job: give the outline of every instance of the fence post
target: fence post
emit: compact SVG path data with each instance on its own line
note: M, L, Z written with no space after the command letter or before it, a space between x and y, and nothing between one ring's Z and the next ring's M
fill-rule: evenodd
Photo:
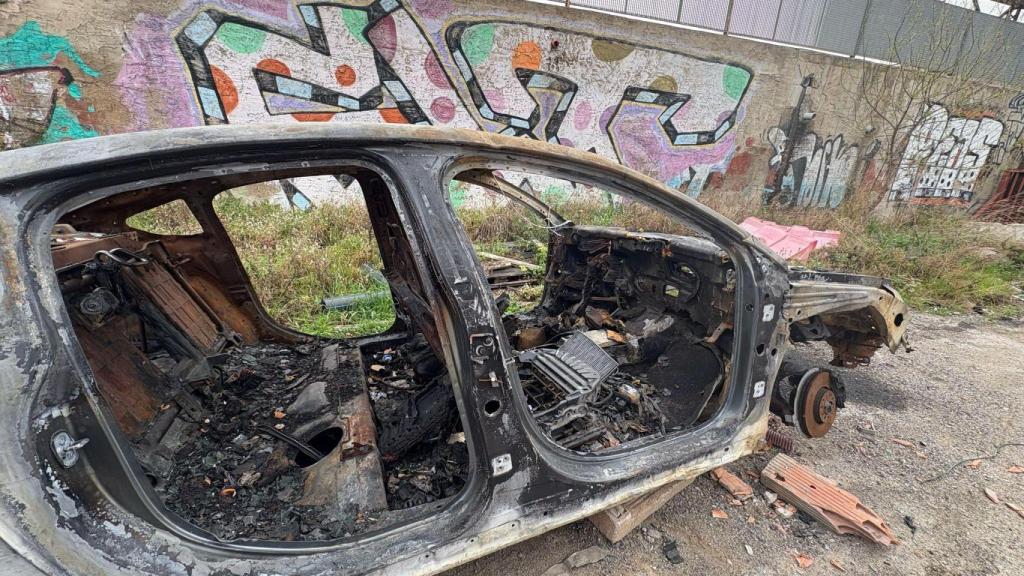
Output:
M853 51L850 55L850 59L856 57L859 49L861 48L866 28L868 18L872 4L872 0L867 0L862 18L862 21L859 29L858 36Z
M776 16L772 34L771 38L773 41L776 40L777 30L782 8L785 0L779 0L779 5Z
M678 0L679 3L677 11L677 16L676 21L677 23L681 23L681 15L682 11L683 3L684 0Z
M978 37L975 35L974 26L975 20L972 13L965 16L965 17L970 19L969 23L963 27L963 31L956 55L955 62L959 63L962 56L966 48L967 38L969 34L972 39L972 43Z
M729 0L728 5L725 24L723 32L725 36L729 36L729 31L731 20L733 10L734 0Z

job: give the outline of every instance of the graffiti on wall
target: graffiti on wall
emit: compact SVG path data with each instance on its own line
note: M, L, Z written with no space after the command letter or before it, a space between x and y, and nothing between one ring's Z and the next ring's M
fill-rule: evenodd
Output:
M99 76L98 72L89 67L65 38L44 33L37 22L29 21L8 37L0 38L0 150L94 136L98 133L79 121L79 115L92 111L82 101L82 91L74 76L78 72L90 76Z
M697 196L710 172L724 172L735 146L733 127L737 120L739 107L751 79L751 72L743 67L635 45L619 43L549 28L506 22L458 22L445 29L445 42L484 129L561 143L608 156L677 188L687 185L689 193Z
M397 0L377 0L368 4L326 3L297 5L305 33L282 30L216 9L202 9L180 28L175 39L188 67L204 121L208 124L311 121L377 121L476 128L549 141L603 154L696 196L711 172L724 172L735 149L735 130L753 74L745 67L637 45L611 42L583 34L518 23L447 21L444 3L413 0L411 9Z
M859 149L858 145L847 145L841 134L823 139L812 131L803 134L793 146L789 164L785 169L782 180L782 199L786 204L804 207L819 207L836 208L843 200L852 184L857 164ZM783 128L777 126L769 129L765 137L772 146L775 153L769 161L769 182L774 182L777 172L783 169L782 162L787 141L787 136Z
M992 151L991 160L994 164L998 164L1002 163L1005 154L1021 145L1021 139L1024 138L1024 92L1021 92L1011 99L1008 104L1008 111L1001 145Z
M972 200L974 184L983 166L989 161L991 153L999 147L1004 128L1001 122L992 118L975 119L951 116L945 107L939 104L931 104L924 121L912 130L890 190L889 200L923 203L935 203L967 204Z

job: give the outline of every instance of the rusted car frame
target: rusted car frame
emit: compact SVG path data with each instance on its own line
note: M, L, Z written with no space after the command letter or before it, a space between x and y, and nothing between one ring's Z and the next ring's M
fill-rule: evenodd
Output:
M863 363L881 345L894 351L905 342L907 310L898 294L882 280L791 269L737 226L682 193L600 157L559 146L475 132L421 127L304 125L207 127L113 136L0 153L0 415L0 539L44 573L106 574L125 569L138 573L432 574L590 515L675 480L687 479L752 452L765 435L773 390L783 358L796 341L829 340L841 365ZM208 261L234 299L235 326L247 326L255 337L299 338L267 318L233 250L213 250L230 240L208 206L214 192L245 182L355 168L367 184L393 196L391 224L400 223L388 279L395 297L408 304L408 322L421 329L448 369L470 457L468 482L458 495L383 526L335 540L294 542L219 538L169 511L155 494L125 433L103 397L75 330L55 270L51 233L61 223L102 233L123 233L126 216L176 197L186 200L209 236L169 244ZM730 364L717 413L694 427L596 453L567 450L549 441L531 416L514 365L515 352L473 249L442 192L448 180L462 176L487 187L504 188L491 172L512 167L607 188L667 213L710 239L733 269ZM55 455L53 439L59 431L90 442L77 448L78 463L64 468ZM521 199L557 222L557 214L530 198Z

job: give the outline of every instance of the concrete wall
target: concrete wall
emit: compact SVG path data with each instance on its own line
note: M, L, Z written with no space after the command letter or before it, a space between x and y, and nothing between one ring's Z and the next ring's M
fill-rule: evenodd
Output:
M798 205L835 207L849 199L865 177L876 174L878 161L902 163L887 187L891 199L906 201L925 190L975 201L993 189L1000 168L1021 162L1013 143L1020 140L1024 99L1011 100L1015 91L994 88L966 111L933 104L933 119L900 136L899 158L879 158L880 122L863 109L853 90L865 64L802 50L526 2L451 0L341 0L319 3L250 0L101 2L94 0L8 0L0 4L0 149L127 131L206 124L315 121L420 123L474 128L547 140L605 155L698 197L737 191L758 197L779 177ZM817 112L786 155L790 115L800 95L802 79L812 73L816 79L802 109Z

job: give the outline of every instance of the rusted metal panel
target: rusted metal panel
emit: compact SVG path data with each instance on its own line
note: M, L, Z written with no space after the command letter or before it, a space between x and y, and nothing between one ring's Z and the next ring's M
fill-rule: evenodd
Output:
M92 260L97 251L104 250L111 250L119 248L132 250L138 247L135 236L129 233L112 236L96 237L76 234L55 236L51 238L51 252L53 256L54 269L58 270Z
M340 514L351 516L357 513L377 512L388 509L384 479L376 444L373 412L367 395L363 392L341 405L341 421L346 431L345 440L320 461L306 468L302 499L297 502L303 505L337 505Z
M253 344L259 340L259 333L258 328L248 313L232 301L216 280L203 274L192 273L187 276L187 280L192 288L205 302L225 325L238 334L246 344Z
M975 213L975 218L981 220L1006 223L1024 222L1024 169L1004 171L996 191Z
M175 325L191 338L196 345L205 350L212 349L220 336L217 327L201 307L184 289L179 283L163 266L152 262L143 266L124 269L125 276L137 289L148 296L169 318Z
M160 409L160 403L150 386L165 380L158 369L126 337L120 325L113 323L76 331L83 350L90 362L100 393L107 402L117 422L131 438L138 436L145 431Z

